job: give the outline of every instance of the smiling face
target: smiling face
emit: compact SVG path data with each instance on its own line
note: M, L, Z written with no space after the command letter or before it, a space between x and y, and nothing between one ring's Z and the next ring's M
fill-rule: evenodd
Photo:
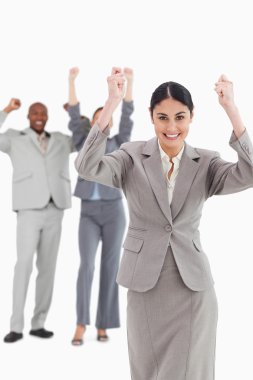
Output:
M169 157L173 157L177 155L183 147L185 138L187 137L189 130L189 126L192 121L193 116L193 112L190 112L189 108L181 102L169 97L156 104L151 115L152 122L155 128L155 132L159 140L160 144L162 148L166 153Z
M41 103L35 103L30 106L28 114L28 119L30 122L30 128L32 128L36 133L40 134L43 132L48 119L48 112L46 106Z

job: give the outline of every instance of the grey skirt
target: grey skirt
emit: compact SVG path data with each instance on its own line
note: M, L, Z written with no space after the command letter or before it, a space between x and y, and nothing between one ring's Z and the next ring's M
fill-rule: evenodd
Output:
M214 380L216 330L217 324L217 300L213 286L206 291L196 292L191 290L183 283L175 262L172 252L169 247L159 279L154 288L146 292L128 291L127 319L128 345L130 366L132 380Z

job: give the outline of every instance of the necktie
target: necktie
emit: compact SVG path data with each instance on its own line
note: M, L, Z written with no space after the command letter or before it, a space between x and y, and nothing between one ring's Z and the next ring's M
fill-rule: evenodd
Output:
M174 166L174 161L173 163L172 158L170 158L171 167L168 173L168 178L170 179L171 176L173 172Z
M38 139L40 146L41 150L43 153L44 154L46 153L47 147L47 137L45 133L43 132L42 134L38 135Z

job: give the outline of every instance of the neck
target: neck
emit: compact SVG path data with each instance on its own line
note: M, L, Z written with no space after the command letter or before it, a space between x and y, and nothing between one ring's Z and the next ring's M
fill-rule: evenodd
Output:
M179 153L183 147L185 145L183 144L179 147L172 148L168 148L168 147L161 143L160 142L161 147L166 154L171 158L176 157Z
M44 131L44 129L39 131L35 129L31 126L30 127L31 129L39 135L41 135Z

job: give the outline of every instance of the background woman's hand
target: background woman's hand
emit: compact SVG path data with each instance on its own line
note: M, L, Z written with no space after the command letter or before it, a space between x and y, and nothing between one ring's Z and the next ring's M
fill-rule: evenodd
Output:
M69 72L69 79L70 81L74 81L75 80L79 73L79 69L78 67L74 67L70 69Z
M123 73L128 83L131 82L133 82L133 75L134 77L133 69L126 67L123 69Z

